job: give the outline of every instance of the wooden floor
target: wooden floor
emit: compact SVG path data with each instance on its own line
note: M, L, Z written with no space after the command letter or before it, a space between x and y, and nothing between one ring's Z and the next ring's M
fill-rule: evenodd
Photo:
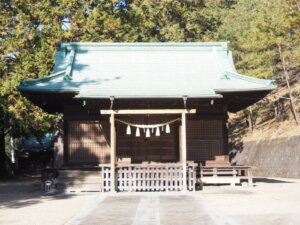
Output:
M127 195L105 195L102 200L92 206L92 208L86 210L68 223L67 225L83 224L86 225L98 224L105 225L188 225L205 225L228 224L226 223L215 218L215 217L207 207L205 202L194 195L164 195L152 193L153 194Z

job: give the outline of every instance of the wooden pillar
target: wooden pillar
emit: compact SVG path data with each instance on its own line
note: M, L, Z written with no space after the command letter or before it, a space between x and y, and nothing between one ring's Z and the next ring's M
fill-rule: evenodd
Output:
M248 184L249 186L253 186L253 177L252 168L250 168L252 167L248 168L247 172L248 180Z
M113 192L117 191L116 190L116 186L115 188L116 182L116 177L115 179L116 172L115 168L116 160L116 138L115 121L115 115L113 112L110 117L110 145L111 149L110 152L111 170L111 175L110 179L111 187L110 191Z
M187 191L187 165L186 167L187 159L186 160L187 152L186 135L186 112L182 112L182 122L181 137L182 143L181 141L182 146L181 157L183 169L183 191Z
M54 152L54 168L59 168L63 167L64 162L66 159L66 155L64 155L64 148L68 146L66 138L64 137L64 133L66 133L66 127L67 121L64 122L60 124L59 125L55 133ZM65 144L66 142L66 146Z

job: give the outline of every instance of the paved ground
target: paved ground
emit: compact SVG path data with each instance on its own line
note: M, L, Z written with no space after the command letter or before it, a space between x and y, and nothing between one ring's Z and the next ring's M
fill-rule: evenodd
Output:
M0 182L0 225L61 225L66 223L73 217L80 212L80 210L90 204L95 198L95 196L84 196L86 195L79 196L69 195L43 196L40 181L12 181Z
M300 225L300 179L261 178L256 180L255 187L205 186L204 190L186 195L175 193L119 193L115 195L103 194L43 196L40 185L37 181L20 181L0 182L0 224L25 225L60 225L64 224L69 225L81 224L122 225L128 224L133 225L155 224L168 225L188 225L201 224L210 225L214 224L256 225Z
M100 224L107 225L187 225L205 225L226 224L225 218L220 218L214 210L209 207L205 201L199 195L193 194L179 194L157 193L143 193L139 194L124 194L110 195L100 198L93 204L88 207L66 225L75 225L79 224L84 225Z
M217 186L205 187L201 194L220 214L240 225L300 225L300 179L261 178L255 178L255 187L241 187Z

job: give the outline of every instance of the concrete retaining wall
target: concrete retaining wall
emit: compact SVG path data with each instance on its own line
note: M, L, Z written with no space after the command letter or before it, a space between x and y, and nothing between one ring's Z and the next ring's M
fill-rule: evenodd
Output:
M257 176L280 177L291 178L300 178L300 136L295 136L291 137L271 140L267 140L256 142L245 142L239 150L235 150L233 149L231 153L235 153L232 162L237 163L235 164L254 166L254 175Z

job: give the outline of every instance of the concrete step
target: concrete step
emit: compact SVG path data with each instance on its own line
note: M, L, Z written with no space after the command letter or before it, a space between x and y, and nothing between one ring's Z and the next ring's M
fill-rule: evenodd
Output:
M72 188L70 187L75 188L98 188L98 189L102 187L102 184L98 183L79 183L73 184L63 183L59 183L55 186L58 188L63 188L61 187L66 188L66 187L68 188Z
M59 175L56 180L56 189L61 190L63 190L69 192L91 192L100 191L102 188L102 176L100 171L96 171L76 170L59 170Z
M91 176L99 176L101 175L101 171L88 171L72 170L60 170L59 173L59 177L74 177Z
M60 184L72 185L85 184L97 184L101 185L102 183L102 181L100 180L87 181L71 180L59 180L55 183Z

